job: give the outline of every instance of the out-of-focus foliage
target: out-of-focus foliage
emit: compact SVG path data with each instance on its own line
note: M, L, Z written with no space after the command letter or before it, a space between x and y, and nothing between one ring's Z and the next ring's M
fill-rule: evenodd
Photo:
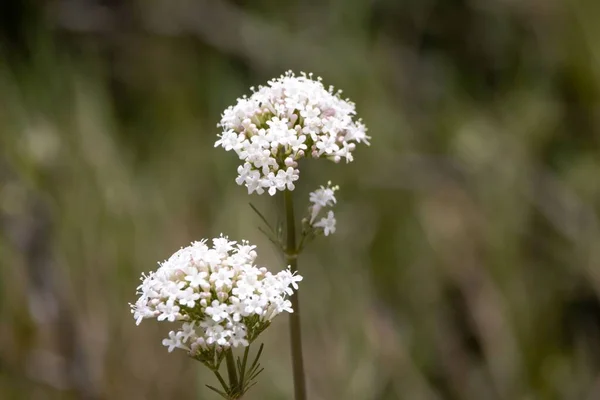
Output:
M245 189L234 184L236 159L213 147L220 112L243 93L288 69L312 71L353 99L373 138L371 147L357 149L355 162L346 166L321 161L304 165L296 199L330 179L339 185L338 234L312 245L300 261L305 349L310 399L600 399L600 95L600 3L593 0L427 0L229 1L104 0L31 2L3 0L0 15L0 399L214 399L203 386L214 379L182 354L168 354L159 342L167 333L162 325L148 323L136 328L126 304L134 300L139 275L190 241L225 233L260 244L261 261L274 269L284 265L256 228L259 221L250 211ZM292 391L286 320L280 320L265 335L264 374L247 399L290 399ZM252 196L252 202L275 218L282 199Z

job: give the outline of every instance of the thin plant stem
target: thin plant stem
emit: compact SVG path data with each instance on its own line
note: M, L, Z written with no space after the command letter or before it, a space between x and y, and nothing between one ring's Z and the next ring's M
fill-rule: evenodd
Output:
M232 349L230 347L226 352L226 361L230 387L234 389L238 388L238 381L235 362Z
M224 391L228 391L228 387L226 383L221 375L218 371L219 370L213 370L214 373L217 378L222 386L224 390Z
M306 400L306 389L302 349L301 332L301 323L298 291L295 291L290 298L294 312L289 314L291 351L292 361L295 400ZM284 198L286 221L286 242L285 255L292 272L296 272L298 268L297 259L296 234L294 210L292 191L284 190Z
M244 351L243 361L242 361L240 369L240 383L242 386L245 385L245 377L246 365L250 346L247 346Z

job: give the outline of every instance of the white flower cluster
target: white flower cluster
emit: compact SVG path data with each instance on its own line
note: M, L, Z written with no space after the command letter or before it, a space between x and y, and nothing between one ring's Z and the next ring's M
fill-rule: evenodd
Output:
M340 98L341 91L335 92L332 86L325 90L320 78L312 79L312 74L296 76L290 70L284 75L268 82L268 86L261 86L256 90L252 88L252 95L237 100L237 104L226 109L218 125L223 131L214 145L223 147L227 151L234 150L244 163L238 167L236 183L247 186L249 194L255 192L261 195L266 189L271 196L278 190L294 190L294 183L299 177L298 160L305 157L318 158L328 158L338 163L344 157L348 163L353 160L352 153L358 143L369 144L370 137L366 135L367 129L360 119L355 119L355 104L349 100Z
M336 221L333 210L329 210L326 217L321 218L318 222L314 222L321 210L325 207L332 207L337 201L335 197L335 192L339 190L339 186L331 186L331 182L329 180L327 187L321 186L320 188L309 194L309 201L311 202L310 211L310 218L309 223L312 227L321 228L325 236L336 232Z
M238 243L222 236L212 240L213 246L209 247L206 240L195 242L175 253L155 271L141 277L142 283L138 288L139 299L131 308L138 325L144 318L155 318L159 321L184 321L180 330L169 332L169 338L162 340L171 352L174 348L186 349L192 356L212 355L224 348L249 345L269 324L272 319L281 312L294 312L288 299L302 277L285 270L273 275L268 270L253 265L257 254L254 246L245 241Z

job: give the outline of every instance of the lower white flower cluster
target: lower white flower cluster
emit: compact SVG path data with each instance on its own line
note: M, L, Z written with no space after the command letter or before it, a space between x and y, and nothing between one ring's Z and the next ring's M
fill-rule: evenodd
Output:
M281 312L294 312L287 297L291 295L302 277L286 269L274 275L265 269L253 265L257 255L254 246L245 241L238 243L222 236L212 240L213 247L209 247L206 240L194 242L189 246L181 249L160 265L157 271L141 276L142 283L138 288L139 299L131 308L138 325L145 318L155 318L159 321L184 321L179 330L171 331L163 343L171 351L176 348L184 349L192 356L198 358L212 358L224 348L249 345L270 323Z
M331 181L329 181L327 187L321 186L320 188L309 194L309 200L311 203L309 224L314 228L318 228L322 229L325 236L335 233L336 227L336 221L333 210L329 210L326 217L323 217L316 222L314 221L324 207L332 207L337 201L335 197L335 192L339 190L339 186L331 186Z

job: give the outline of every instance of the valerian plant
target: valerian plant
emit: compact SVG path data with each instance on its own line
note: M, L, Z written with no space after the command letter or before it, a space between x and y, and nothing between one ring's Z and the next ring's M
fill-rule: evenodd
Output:
M306 400L306 392L300 323L300 312L297 288L302 276L298 275L298 257L308 242L321 235L328 236L336 232L336 218L331 208L338 202L334 194L340 188L329 183L310 193L308 206L297 231L292 192L300 176L299 161L303 159L328 159L337 163L343 160L351 163L356 144L369 144L366 127L356 116L355 105L331 87L326 89L319 78L313 79L312 74L296 76L291 71L253 90L252 94L238 99L236 104L224 110L218 126L223 129L214 145L236 153L241 161L235 181L252 193L273 195L283 191L285 215L285 238L281 226L275 227L252 205L267 227L261 229L281 250L289 267L275 274L254 264L257 254L254 246L245 241L239 243L222 236L212 240L212 248L204 239L176 252L155 271L142 276L142 283L138 288L139 299L130 307L138 324L148 317L179 324L163 342L170 352L179 348L209 368L215 375L222 389L206 385L227 400L240 399L254 383L261 370L259 361L263 347L262 343L255 356L249 359L249 348L279 313L286 312L290 314L290 334L295 400ZM243 355L235 358L232 350L237 347L244 348ZM224 360L227 368L227 380L221 375L220 368Z
M222 129L214 146L236 153L241 162L237 170L236 184L245 186L250 193L275 195L279 191L283 192L285 215L285 239L279 227L275 227L252 205L267 227L263 230L272 242L279 246L289 265L292 274L297 272L299 255L309 241L322 234L328 236L336 231L336 219L333 211L329 209L323 217L320 212L336 204L335 193L339 188L328 183L310 194L310 204L306 217L302 219L300 232L296 232L293 192L300 177L299 161L303 159L327 159L338 163L343 160L350 163L354 158L353 153L358 143L370 144L367 129L360 119L356 117L355 104L349 100L341 98L341 91L337 91L332 87L325 88L320 77L313 80L313 74L295 75L290 71L268 82L266 86L251 89L252 93L237 100L236 104L227 108L217 126ZM298 293L293 293L290 299L295 312L290 315L290 333L295 400L306 400L306 389L303 360Z

